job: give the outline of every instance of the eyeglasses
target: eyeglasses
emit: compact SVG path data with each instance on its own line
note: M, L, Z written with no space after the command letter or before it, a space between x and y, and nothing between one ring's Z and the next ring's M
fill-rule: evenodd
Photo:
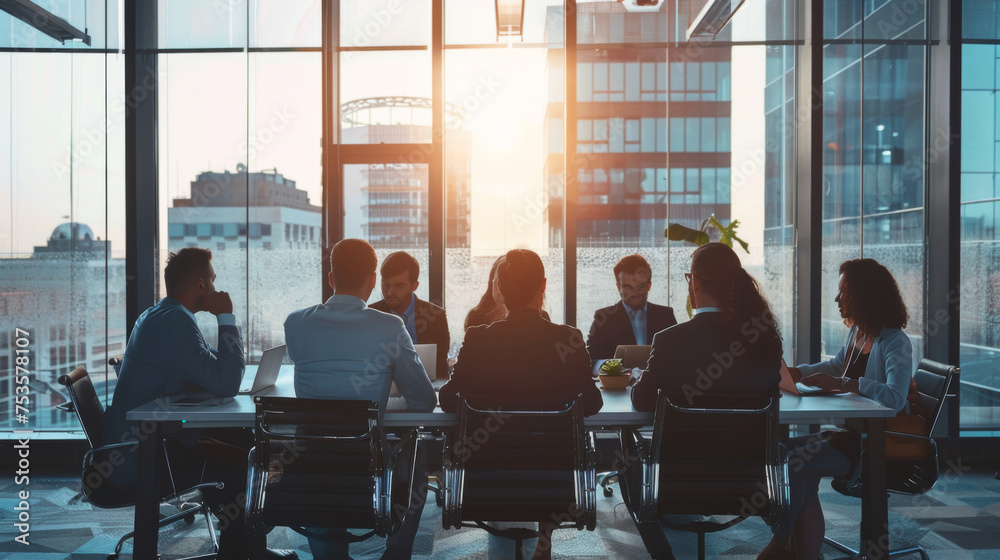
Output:
M689 272L685 272L687 273L684 273L684 277L688 284L690 284L692 280L693 275Z

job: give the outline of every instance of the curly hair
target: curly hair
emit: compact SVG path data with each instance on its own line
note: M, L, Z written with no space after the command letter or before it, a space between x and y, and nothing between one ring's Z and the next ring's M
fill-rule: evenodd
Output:
M863 258L844 261L838 270L843 277L846 288L846 301L843 301L846 321L851 325L856 326L862 336L874 338L886 327L900 329L905 328L908 322L909 314L896 281L887 268L873 259Z

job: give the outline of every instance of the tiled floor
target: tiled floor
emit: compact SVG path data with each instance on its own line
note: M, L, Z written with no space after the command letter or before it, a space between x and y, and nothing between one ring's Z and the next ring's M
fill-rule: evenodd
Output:
M955 465L945 469L937 487L922 497L890 497L891 542L895 545L915 543L926 547L931 557L952 560L1000 559L1000 481L994 480L994 472ZM69 475L32 478L30 546L14 542L15 503L12 481L0 493L0 558L12 560L104 560L119 536L132 529L132 510L99 510L82 501L77 493L79 480ZM649 558L616 490L614 498L599 497L598 529L594 532L557 531L554 538L554 558ZM480 529L442 530L440 510L430 499L425 509L415 546L414 559L470 559L514 558L514 541L490 536ZM708 557L731 559L754 558L770 537L765 524L753 518L729 530L707 536ZM856 542L860 514L859 501L836 494L825 484L822 495L829 535L849 544ZM190 527L179 525L161 534L161 551L167 559L195 553L208 541L204 524L197 522ZM297 549L302 559L312 558L304 538L284 528L277 528L269 537L270 546ZM695 537L691 534L669 532L668 536L678 559L695 558ZM352 546L352 556L357 559L378 559L383 545L374 539ZM535 542L525 542L525 556L529 558ZM840 556L833 549L824 548L826 559ZM129 558L131 547L127 544L123 558Z

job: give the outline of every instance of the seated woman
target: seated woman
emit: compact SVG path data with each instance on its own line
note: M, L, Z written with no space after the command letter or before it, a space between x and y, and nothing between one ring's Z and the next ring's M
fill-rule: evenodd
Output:
M908 312L895 279L886 268L873 259L857 259L844 262L840 267L839 291L835 300L845 324L850 328L844 345L835 357L828 361L789 369L793 379L802 383L827 389L841 389L865 396L899 412L906 408L908 391L913 371L910 340L902 330L908 322ZM819 481L825 477L849 477L854 473L860 457L860 435L852 431L839 431L803 436L789 440L789 463L800 468L790 468L791 509L787 522L773 527L773 538L757 559L790 557L813 560L818 557L825 530L824 519L818 495Z
M498 288L497 271L504 258L502 254L492 265L489 276L487 289L477 305L468 312L464 322L464 330L467 331L470 327L488 325L507 316L507 309L504 304L503 297ZM548 321L550 317L546 311L541 310L541 317Z
M603 405L603 399L591 376L590 358L579 330L569 326L553 324L540 315L546 283L543 263L537 254L529 250L518 249L507 252L498 270L499 289L509 310L507 317L487 325L470 327L467 331L451 379L441 388L439 398L442 410L453 413L457 407L457 393L487 395L497 399L537 396L572 398L582 394L581 404L585 415L596 414ZM535 555L536 559L549 558L549 535L553 525L544 523L539 526L540 535Z
M477 305L468 312L464 322L464 327L466 331L471 327L490 324L505 317L507 312L496 285L497 270L505 258L502 254L493 264L490 270L487 288Z
M687 407L719 395L750 394L777 396L780 377L781 337L768 303L760 293L758 284L743 268L736 253L729 247L720 243L710 243L697 248L692 254L691 272L684 275L689 285L689 295L694 315L691 320L668 328L654 335L647 370L633 388L631 395L633 406L640 411L655 411L658 391L663 390L675 405ZM722 374L708 376L719 368Z

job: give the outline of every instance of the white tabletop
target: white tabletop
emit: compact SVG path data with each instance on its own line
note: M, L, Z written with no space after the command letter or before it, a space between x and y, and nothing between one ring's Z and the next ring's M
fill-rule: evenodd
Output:
M170 404L171 398L151 402L127 412L127 419L131 421L155 420L161 422L181 422L184 427L253 427L255 422L255 407L252 396L242 395L233 398L217 399L201 404L184 406ZM779 405L779 416L781 424L842 424L846 419L889 417L896 415L893 410L857 394L800 397L783 392ZM651 425L653 413L639 412L633 408L627 391L602 391L604 405L599 413L586 418L586 426L592 428ZM429 413L412 413L404 410L405 404L401 398L390 399L384 419L385 427L449 427L454 425L454 415L437 410ZM295 396L292 381L292 365L283 365L277 386L258 394L264 396ZM246 376L256 375L256 366L247 366Z

